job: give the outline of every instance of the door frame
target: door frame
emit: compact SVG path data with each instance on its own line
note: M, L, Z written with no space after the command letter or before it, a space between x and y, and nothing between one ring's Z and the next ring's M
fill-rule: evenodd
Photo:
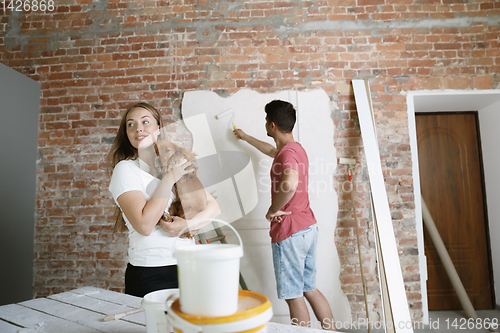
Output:
M424 91L412 91L407 93L407 103L408 123L412 165L415 205L415 214L419 259L419 265L422 301L423 321L425 325L429 325L429 319L427 293L427 267L424 249L423 231L422 210L420 186L420 176L418 162L418 149L417 142L415 112L455 112L477 110L479 118L479 132L482 133L486 130L481 124L481 112L491 112L491 108L498 108L500 114L500 90L453 90L431 91L426 90ZM493 288L493 296L495 300L495 282L494 277L495 269L500 272L500 263L495 265L492 248L488 246L490 253L489 257L491 269ZM480 140L480 150L485 153L483 145L484 140ZM487 216L494 216L492 210L488 208ZM487 226L487 230L488 236L492 230L491 226ZM485 187L488 180L488 176L485 171ZM487 203L488 196L485 201L486 207L493 207ZM500 234L500 226L499 229L494 234ZM484 190L488 193L488 187ZM500 274L498 279L500 285ZM498 184L500 187L500 178ZM496 260L500 260L500 256Z

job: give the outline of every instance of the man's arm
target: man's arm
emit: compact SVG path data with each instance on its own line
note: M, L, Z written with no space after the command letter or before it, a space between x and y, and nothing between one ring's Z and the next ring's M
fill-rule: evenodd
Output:
M281 215L288 215L292 212L287 212L281 211L281 208L289 202L295 193L299 182L299 175L297 170L291 169L285 170L281 180L277 191L275 195L271 205L266 215L266 219L271 222L281 222Z
M239 129L234 129L233 131L236 136L240 139L245 141L256 148L263 153L273 158L275 157L277 152L277 148L268 143L259 140L245 133L243 130Z

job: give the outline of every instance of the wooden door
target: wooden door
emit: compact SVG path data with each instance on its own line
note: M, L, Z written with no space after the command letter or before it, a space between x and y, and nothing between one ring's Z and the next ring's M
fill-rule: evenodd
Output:
M477 126L477 112L460 113L430 113L417 114L416 121L420 175L422 197L425 201L458 273L475 309L493 309L492 279L489 240L485 202L482 164ZM427 285L429 306L429 310L442 310L463 309L429 236L424 226L424 246L427 259L428 277Z

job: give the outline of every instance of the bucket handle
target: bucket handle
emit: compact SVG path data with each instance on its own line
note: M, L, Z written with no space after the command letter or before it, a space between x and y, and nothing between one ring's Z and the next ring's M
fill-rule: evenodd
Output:
M202 222L207 221L221 223L228 226L229 228L233 230L237 237L239 241L240 246L242 247L242 252L243 250L243 243L241 238L239 234L235 228L229 223L219 219L215 218L213 219L204 219L199 222ZM172 254L175 250L175 246L177 241L183 233L189 229L189 225L188 225L181 230L175 238L174 242L172 246Z

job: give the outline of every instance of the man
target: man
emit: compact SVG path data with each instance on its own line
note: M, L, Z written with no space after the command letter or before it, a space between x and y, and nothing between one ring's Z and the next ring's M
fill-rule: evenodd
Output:
M274 268L277 284L278 298L285 299L289 307L292 324L302 326L310 326L310 318L304 297L310 304L323 329L334 330L334 322L331 309L325 297L315 286L316 274L315 262L318 233L317 222L309 204L308 189L308 176L309 164L307 154L301 145L294 140L292 132L296 119L295 109L290 103L279 100L275 100L265 105L267 135L274 139L276 147L248 135L242 129L235 129L234 133L238 138L247 142L263 153L274 158L271 170L271 185L272 202L266 215L266 219L271 223L270 232L272 247Z

